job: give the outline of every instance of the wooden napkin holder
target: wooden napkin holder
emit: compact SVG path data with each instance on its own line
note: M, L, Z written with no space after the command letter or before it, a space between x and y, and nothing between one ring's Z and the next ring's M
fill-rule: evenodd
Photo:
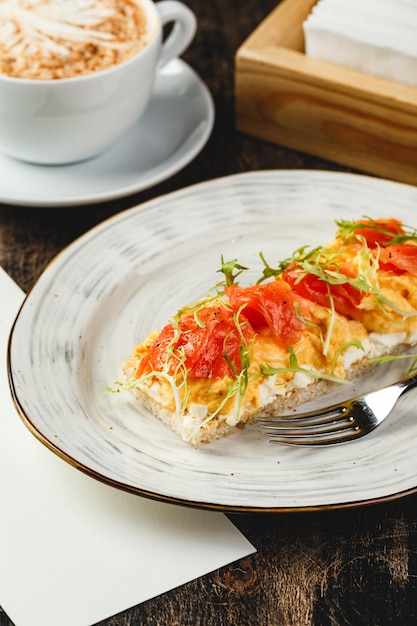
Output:
M358 170L406 183L417 184L417 88L376 77L333 64L308 57L304 53L304 39L302 25L317 0L283 0L246 40L236 53L235 66L236 125L238 130L265 140L326 159Z

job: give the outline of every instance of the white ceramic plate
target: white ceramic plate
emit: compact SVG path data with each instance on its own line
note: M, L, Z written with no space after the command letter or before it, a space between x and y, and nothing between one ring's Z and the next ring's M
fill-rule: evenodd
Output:
M40 207L62 207L102 202L132 194L150 187L170 177L186 166L201 150L210 136L214 121L214 108L212 98L207 88L194 71L182 60L176 58L158 73L150 102L144 114L135 127L106 152L94 159L81 163L54 167L30 164L0 155L0 202L16 205Z
M203 296L217 281L221 254L254 269L241 279L249 283L261 271L260 250L273 265L302 245L325 243L333 238L336 218L395 216L416 226L417 188L363 176L317 171L268 171L242 174L200 184L151 201L109 219L69 246L48 267L26 299L12 330L9 351L9 371L13 397L26 425L51 450L86 473L105 482L141 495L194 506L234 511L268 511L299 510L349 506L398 497L417 488L417 425L412 394L405 398L394 415L368 437L346 445L316 449L270 445L255 424L244 431L195 451L134 402L129 393L109 394L104 389L118 379L118 367L134 345L156 327L160 327L181 306ZM377 375L360 381L352 392L381 383L382 369ZM394 368L387 369L384 381L399 375Z

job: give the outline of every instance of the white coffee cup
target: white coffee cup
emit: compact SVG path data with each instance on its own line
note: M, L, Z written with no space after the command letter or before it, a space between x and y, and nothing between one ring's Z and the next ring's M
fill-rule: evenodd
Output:
M194 38L196 27L195 14L179 0L165 0L155 3L150 0L139 0L143 5L149 19L154 21L154 32L146 46L129 59L108 69L75 77L45 80L18 78L0 74L0 152L17 159L39 164L52 165L65 164L85 160L98 155L107 149L131 128L142 115L150 99L156 73L170 60L182 54ZM174 24L167 38L163 42L163 27L170 23Z

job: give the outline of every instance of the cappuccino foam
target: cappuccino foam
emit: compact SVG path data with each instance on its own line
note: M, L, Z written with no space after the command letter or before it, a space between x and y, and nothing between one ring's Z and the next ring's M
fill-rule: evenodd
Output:
M151 18L140 3L133 0L2 0L0 4L0 73L13 77L39 80L69 78L104 70L120 63L131 57L148 44L154 30Z

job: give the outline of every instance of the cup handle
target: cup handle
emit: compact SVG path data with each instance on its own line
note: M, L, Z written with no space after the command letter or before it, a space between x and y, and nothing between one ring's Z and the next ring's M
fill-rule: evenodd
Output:
M161 20L162 28L169 23L173 23L172 29L168 36L162 45L158 65L158 69L162 68L166 63L172 59L181 55L188 47L195 36L197 25L197 21L194 13L185 5L177 0L163 0L155 4Z

